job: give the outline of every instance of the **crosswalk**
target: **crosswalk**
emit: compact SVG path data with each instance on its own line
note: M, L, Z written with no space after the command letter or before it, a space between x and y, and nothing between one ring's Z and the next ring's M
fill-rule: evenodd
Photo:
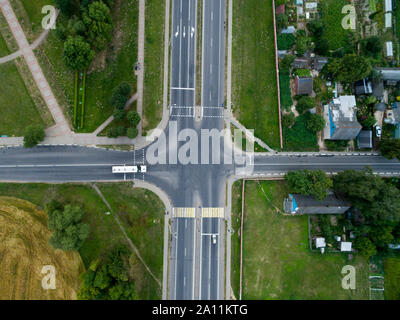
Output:
M175 218L195 218L196 216L196 208L173 208L172 213L172 217Z
M224 208L202 208L202 217L205 218L224 218Z

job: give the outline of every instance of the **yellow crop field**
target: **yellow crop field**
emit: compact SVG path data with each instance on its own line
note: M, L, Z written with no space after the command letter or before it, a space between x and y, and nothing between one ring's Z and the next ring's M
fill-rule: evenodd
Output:
M84 271L84 265L78 252L64 252L60 250L55 250L47 243L52 234L47 227L47 216L45 212L38 210L36 206L28 201L7 197L0 197L0 299L24 300L67 299L76 299L80 283L79 275ZM55 273L55 289L43 289L42 280L49 275L49 271L42 268L46 266L53 266ZM52 283L45 280L45 284Z

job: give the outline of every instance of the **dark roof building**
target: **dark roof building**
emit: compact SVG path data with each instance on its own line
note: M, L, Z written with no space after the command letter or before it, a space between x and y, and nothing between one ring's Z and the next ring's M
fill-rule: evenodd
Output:
M354 87L356 96L357 95L367 95L372 94L373 90L372 86L372 82L365 79L355 82Z
M351 208L351 204L343 199L338 197L331 191L326 198L320 201L311 196L307 196L299 194L289 194L288 198L284 199L284 209L285 213L298 215L303 214L343 214Z
M292 66L293 68L302 69L308 68L310 67L310 63L308 58L304 57L298 57L293 61Z
M295 80L295 84L296 94L299 95L311 95L313 91L313 78L311 77L307 77L301 78L298 76L296 76Z
M372 94L378 101L382 101L382 100L384 96L384 83L381 79L381 81L374 81L372 85L373 86L373 90Z
M362 130L359 135L357 140L359 149L371 149L373 146L372 130Z
M328 58L324 57L322 57L316 56L312 61L312 68L318 71L321 71L323 68L328 62Z

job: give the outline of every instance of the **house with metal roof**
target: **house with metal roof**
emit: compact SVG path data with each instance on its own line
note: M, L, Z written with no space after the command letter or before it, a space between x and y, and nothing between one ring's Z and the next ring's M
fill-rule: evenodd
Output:
M358 148L361 149L372 149L373 145L373 137L372 130L362 130L358 136L357 139Z
M355 82L354 87L356 96L357 95L368 95L373 93L372 82L364 78L365 79Z
M296 94L299 95L311 95L313 91L313 78L311 77L304 77L300 78L299 76L296 76L295 81L295 86Z
M381 78L387 85L397 85L400 80L400 68L376 68L377 71L380 72Z
M285 213L296 215L307 214L343 214L351 208L351 204L343 199L338 197L333 191L330 191L327 197L322 200L318 200L313 197L308 195L294 194L289 194L288 198L284 199L284 209Z
M391 28L392 26L392 9L393 11L392 4L392 0L385 0L385 28Z
M326 122L326 125L324 129L324 139L329 140L352 140L356 138L359 134L362 128L360 124L357 119L356 112L356 101L355 96L342 96L333 99L329 104L324 106L324 118Z

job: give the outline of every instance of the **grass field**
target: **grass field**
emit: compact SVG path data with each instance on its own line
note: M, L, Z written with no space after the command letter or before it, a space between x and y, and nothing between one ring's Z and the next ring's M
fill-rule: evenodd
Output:
M281 107L286 110L290 110L292 105L293 105L293 101L291 96L290 81L290 74L289 70L280 70L279 82L280 84L280 89Z
M160 121L161 121L163 108L163 80L164 72L163 68L164 62L164 34L165 0L154 0L146 2L146 26L145 59L144 91L143 104L143 128L144 132L156 128Z
M42 20L45 16L45 14L42 14L42 8L47 5L54 5L53 1L45 0L18 0L14 1L11 1L15 3L13 7L16 8L22 8L18 3L22 4L24 10L19 14L20 21L25 32L31 38L35 38L41 34L44 31L42 27Z
M80 256L75 252L64 252L60 250L55 250L48 244L51 234L47 227L47 216L45 212L38 210L35 205L27 201L14 198L0 197L0 257L4 257L0 261L0 300L43 300L47 299L56 300L67 300L76 299L80 283L79 276L85 269ZM52 290L44 290L41 284L43 276L40 271L47 265L54 266L56 273L56 288Z
M256 136L273 148L279 148L280 144L279 131L279 121L275 64L272 2L265 0L238 0L233 2L233 66L232 70L233 102L233 111L238 120L249 129L254 129Z
M0 135L17 136L22 136L24 133L27 126L31 124L44 124L27 89L22 79L14 62L9 62L0 65L0 112L1 116L0 127ZM0 47L2 39L0 35Z
M306 115L302 115L296 118L296 122L294 126L290 128L284 128L283 132L284 140L284 149L288 151L318 151L319 149L317 142L317 138L315 134L306 129Z
M342 9L345 5L350 4L345 0L325 0L320 2L321 8L321 13L322 19L326 27L323 37L328 41L330 51L331 50L336 50L346 45L347 39L347 35L349 31L343 29L342 24L342 20L344 16L342 13Z
M368 263L365 259L356 255L352 261L348 261L346 255L313 253L308 250L307 216L284 216L277 211L282 211L283 201L288 192L284 182L270 181L246 181L245 201L243 287L243 299L337 299L368 299ZM356 269L356 290L344 290L341 286L342 276L341 272L343 265L353 265ZM233 221L237 220L240 214L239 199L235 194L233 201ZM237 292L238 280L232 283L235 292ZM231 241L238 241L238 236ZM237 251L233 251L234 257Z
M0 34L0 57L6 56L11 53L10 52L4 39Z
M384 259L385 284L385 298L389 300L400 300L400 256L395 257L391 257Z
M94 190L88 185L80 185L70 184L58 185L36 184L0 184L0 196L13 196L30 201L42 208L50 199L54 198L64 203L71 203L81 206L85 211L84 221L90 225L90 234L80 250L80 254L86 267L88 267L91 261L103 255L114 246L124 242L123 235L112 215L105 215L108 209ZM153 193L143 190L131 188L131 184L98 184L99 187L119 217L132 241L139 249L143 258L156 276L162 280L162 252L163 248L162 241L164 216L162 203ZM142 264L138 264L135 268L135 284L141 299L161 299L161 291L156 281L150 277Z

